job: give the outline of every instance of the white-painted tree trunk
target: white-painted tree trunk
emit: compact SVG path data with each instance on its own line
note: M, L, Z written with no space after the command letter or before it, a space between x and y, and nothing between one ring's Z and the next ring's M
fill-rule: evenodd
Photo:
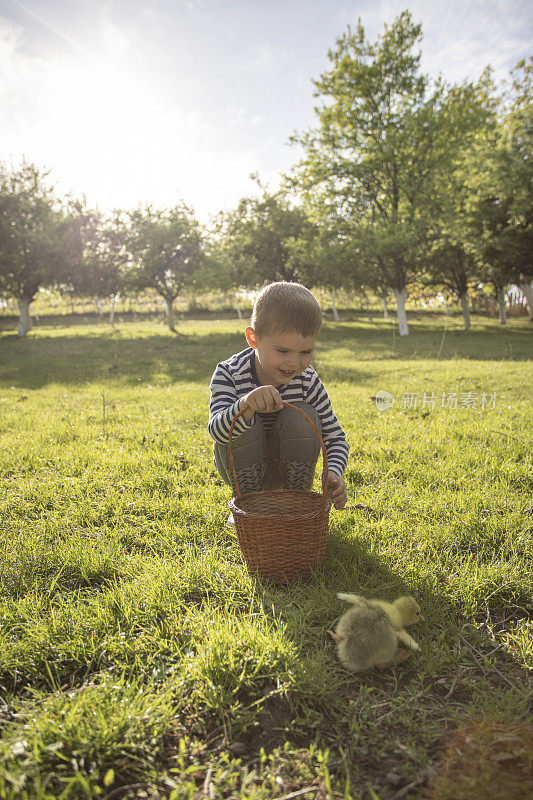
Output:
M238 299L238 296L235 292L234 296L234 300L238 316L238 319L241 320L243 319L243 315L240 307Z
M468 298L467 294L465 294L460 296L460 300L464 321L464 329L470 329L471 324L469 307L468 304Z
M407 291L405 287L400 290L395 287L393 290L397 303L397 313L399 333L400 336L409 335L409 331L407 321L405 305L407 295Z
M381 303L384 317L384 320L388 320L388 313L387 302L386 298L382 297L381 299Z
M164 298L165 307L165 311L167 319L168 326L171 331L175 332L174 317L173 299Z
M530 321L533 321L533 281L527 283L520 283L519 286L526 298L527 307L528 307Z
M115 310L116 296L112 296L111 300L110 311L109 322L112 326L114 324Z
M338 311L336 307L335 300L335 296L333 290L330 290L330 295L332 306L333 318L335 322L339 322L339 316Z
M32 326L31 322L30 311L31 299L23 297L19 302L19 311L18 334L21 337L25 336Z
M505 293L503 288L498 290L497 297L499 312L499 324L506 324L507 320L507 314Z

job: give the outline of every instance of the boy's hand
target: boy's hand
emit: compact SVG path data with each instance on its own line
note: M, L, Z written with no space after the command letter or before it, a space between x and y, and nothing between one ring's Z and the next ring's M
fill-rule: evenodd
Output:
M342 478L332 471L328 471L327 482L327 494L332 500L334 506L338 511L344 508L347 502L347 492L345 484Z
M247 409L243 415L244 419L249 422L255 412L271 412L283 409L283 401L280 394L274 386L261 386L250 392L239 401L239 410Z

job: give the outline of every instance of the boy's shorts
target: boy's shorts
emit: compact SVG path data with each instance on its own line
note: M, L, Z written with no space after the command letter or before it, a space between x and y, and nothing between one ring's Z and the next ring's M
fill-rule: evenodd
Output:
M290 488L311 489L317 460L321 450L319 441L314 431L307 421L296 410L285 408L276 413L272 428L266 433L260 413L255 413L253 425L238 436L232 437L232 452L241 492ZM229 459L229 446L214 442L214 463L223 480L237 493ZM311 419L321 434L321 426L316 409L304 402L295 402L291 404L303 410Z

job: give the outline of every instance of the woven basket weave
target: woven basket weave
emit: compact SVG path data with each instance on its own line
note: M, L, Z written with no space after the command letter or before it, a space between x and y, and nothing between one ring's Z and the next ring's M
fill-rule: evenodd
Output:
M239 543L246 563L250 573L285 583L295 578L307 578L324 559L326 550L331 502L327 495L327 456L324 444L317 428L305 412L286 401L283 406L293 409L303 416L311 426L318 438L323 453L322 494L311 491L289 490L260 491L241 496L232 453L232 437L235 423L245 410L240 411L232 422L229 434L229 456L238 496L232 499L229 504L235 523Z

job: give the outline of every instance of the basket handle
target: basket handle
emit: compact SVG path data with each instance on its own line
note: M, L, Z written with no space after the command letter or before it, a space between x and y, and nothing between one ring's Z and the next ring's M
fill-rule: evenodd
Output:
M304 417L313 429L317 437L322 450L323 461L322 482L322 492L324 506L327 498L327 485L328 463L327 455L324 443L316 426L307 414L302 410L288 402L283 401L283 406L294 410ZM233 432L237 419L244 414L247 409L246 405L243 409L238 412L232 421L229 431L228 445L230 462L238 496L240 492L232 451L232 440Z

